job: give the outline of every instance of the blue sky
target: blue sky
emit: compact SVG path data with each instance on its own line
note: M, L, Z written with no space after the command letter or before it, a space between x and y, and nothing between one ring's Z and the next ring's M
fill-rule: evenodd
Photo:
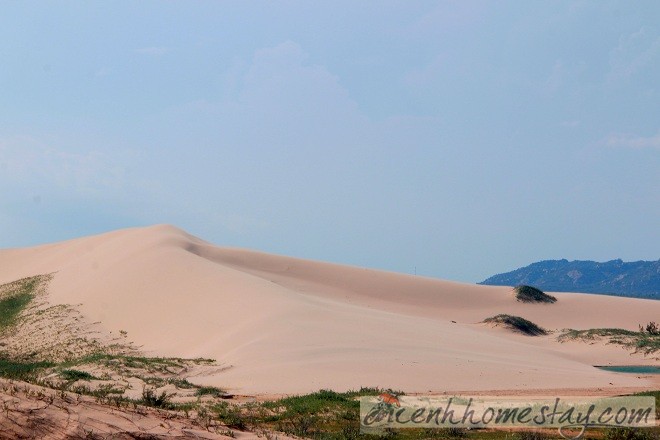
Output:
M21 247L134 226L168 222L219 245L236 246L301 257L472 282L542 259L657 259L660 246L660 5L658 1L490 2L470 1L332 2L147 2L0 2L0 247Z

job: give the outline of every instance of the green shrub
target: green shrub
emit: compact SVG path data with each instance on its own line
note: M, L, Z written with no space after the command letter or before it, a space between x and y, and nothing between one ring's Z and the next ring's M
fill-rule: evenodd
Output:
M660 335L660 325L656 324L654 321L650 321L644 328L641 324L640 327L640 333L646 333L649 335L656 336Z
M529 336L536 336L548 334L548 331L530 321L518 316L516 316L505 314L501 314L488 318L482 322L506 327Z
M555 297L547 294L540 290L534 287L526 285L519 285L514 288L516 299L522 302L549 303L553 303L557 301Z
M148 388L144 387L142 394L142 398L140 401L143 405L152 407L159 408L167 409L172 407L170 400L172 396L165 391L163 391L159 396L153 388Z

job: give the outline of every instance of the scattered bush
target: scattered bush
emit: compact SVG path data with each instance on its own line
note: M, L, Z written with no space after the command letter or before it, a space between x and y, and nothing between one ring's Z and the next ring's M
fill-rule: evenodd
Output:
M314 434L317 434L320 430L319 425L321 420L319 416L308 414L297 414L281 422L280 429L287 434L303 438L308 438Z
M649 335L655 336L660 335L660 326L653 321L649 322L644 328L641 324L639 327L641 333L646 333Z
M557 301L555 297L547 294L540 290L534 287L526 285L519 285L514 288L515 294L517 300L523 302L548 303L553 303Z
M505 314L500 314L493 317L487 318L482 322L496 325L496 326L500 325L529 336L536 336L548 334L548 331L530 321L518 316L516 316Z
M159 395L156 393L155 389L144 387L142 394L142 398L140 401L141 404L152 407L166 409L171 408L170 398L173 396L164 391Z
M219 420L225 425L230 428L241 430L245 430L248 425L247 416L243 414L240 407L236 405L232 405L222 401L221 403L212 407L212 410L216 413Z
M654 353L660 350L660 338L654 334L649 336L644 336L638 339L637 340L634 345L637 350L643 353L648 354Z

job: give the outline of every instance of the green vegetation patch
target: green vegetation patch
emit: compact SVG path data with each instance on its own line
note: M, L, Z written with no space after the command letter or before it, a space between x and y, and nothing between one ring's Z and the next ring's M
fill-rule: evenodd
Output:
M38 275L36 276L28 277L4 284L0 286L0 297L10 297L18 295L22 293L28 293L32 294L35 293L36 289L43 280L49 276L47 275Z
M209 401L183 404L173 403L171 400L178 390L186 389L191 390L188 394L210 396L216 399L226 398L227 394L221 389L214 387L201 387L191 383L184 378L177 377L180 372L185 370L192 364L198 365L211 364L213 360L200 358L195 359L148 357L101 353L96 353L77 359L58 363L46 362L33 362L29 363L0 356L0 377L20 380L59 390L64 390L95 397L104 403L120 406L141 405L162 409L177 410L180 405L192 405L189 409L198 408L203 403L208 405ZM127 387L117 381L111 374L117 374L123 377L134 377L143 381L145 385L141 398L134 399L124 396ZM77 367L79 366L98 368L105 372L98 377ZM170 384L177 389L172 393L156 389ZM79 381L100 381L91 386ZM51 381L52 373L57 373L57 380Z
M566 330L565 333L560 336L560 338L576 339L580 338L593 340L599 337L627 337L636 336L640 333L634 331L617 328L597 328L593 329L579 330L570 329Z
M531 286L525 285L519 285L514 288L516 300L523 302L542 303L554 303L557 301L556 297L550 295L545 293L539 289Z
M395 440L466 439L501 440L512 440L512 433L504 430L468 430L456 427L430 429L426 428L394 429L385 431L383 436L360 432L359 415L359 396L377 395L387 392L398 396L403 393L377 388L363 388L357 391L341 392L322 390L305 395L285 397L275 401L257 402L240 405L223 402L212 407L211 411L215 418L232 429L248 429L254 432L266 432L270 430L282 432L290 436L319 440L373 440L386 439Z
M33 298L33 295L26 293L21 293L21 294L0 300L0 330L11 326L15 323L16 319L21 312L30 302Z
M178 372L174 370L184 369L191 362L197 365L205 365L212 364L215 360L201 358L193 359L173 358L151 357L145 357L103 353L99 352L72 361L64 362L61 366L70 367L87 364L99 365L111 368L127 373L132 369L143 370L153 373L160 373L168 375L173 375Z
M598 328L584 330L566 329L558 338L559 343L571 340L581 340L586 341L590 340L605 339L608 343L621 345L628 348L646 355L655 353L660 351L660 334L653 334L642 331L634 331L616 328Z
M248 416L247 421L243 419L243 424L250 425L264 426L299 437L323 439L364 438L369 437L360 434L359 419L359 396L365 396L382 394L385 390L377 388L362 388L358 391L338 392L330 390L322 390L305 395L287 397L273 401L260 403L259 411L242 411L243 417ZM220 420L224 417L236 419L236 413L231 409L231 405L225 405L225 409L220 414ZM386 391L397 395L402 393Z
M500 325L510 329L524 334L530 336L536 336L545 335L549 333L548 331L532 322L521 317L505 314L500 314L486 319L482 322L496 325Z
M9 283L4 284L0 286L0 331L1 331L15 324L18 317L30 302L34 299L37 289L46 276L40 275L37 276L25 278Z
M299 396L293 396L280 399L276 401L264 403L264 407L272 409L277 413L276 419L292 414L321 413L331 411L340 408L348 409L359 408L359 403L355 398L354 393L340 393L330 390L321 390L315 393Z
M93 380L97 380L98 378L87 372L73 369L68 369L60 372L59 375L61 378L67 381L72 381L83 380L88 381Z
M263 406L268 412L262 421L272 423L274 428L287 434L302 437L317 437L323 432L331 432L338 433L346 430L359 432L359 402L356 398L358 394L354 392L340 393L329 390L322 390L306 395L288 397L271 402L265 402Z
M49 362L23 362L0 358L0 376L4 378L27 381L31 381L35 379L39 372L54 365Z
M660 351L660 336L642 336L636 339L635 348L639 351L646 354L651 354Z

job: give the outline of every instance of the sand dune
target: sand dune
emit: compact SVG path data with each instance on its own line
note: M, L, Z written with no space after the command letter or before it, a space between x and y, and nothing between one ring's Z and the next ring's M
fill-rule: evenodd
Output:
M614 327L636 330L638 324L659 319L660 302L591 295L557 293L558 303L550 305L516 303L509 288L472 285L271 255L252 251L216 247L169 225L124 230L35 248L0 250L0 283L38 274L56 272L50 287L51 303L81 304L80 309L91 321L99 321L109 331L127 330L129 337L150 354L190 357L210 357L231 368L190 380L221 386L239 393L298 393L326 387L341 390L363 386L393 387L411 392L474 390L648 386L648 379L610 373L593 368L592 364L641 364L658 362L615 346L556 342L553 336L532 338L479 324L484 318L501 313L520 315L548 329Z

